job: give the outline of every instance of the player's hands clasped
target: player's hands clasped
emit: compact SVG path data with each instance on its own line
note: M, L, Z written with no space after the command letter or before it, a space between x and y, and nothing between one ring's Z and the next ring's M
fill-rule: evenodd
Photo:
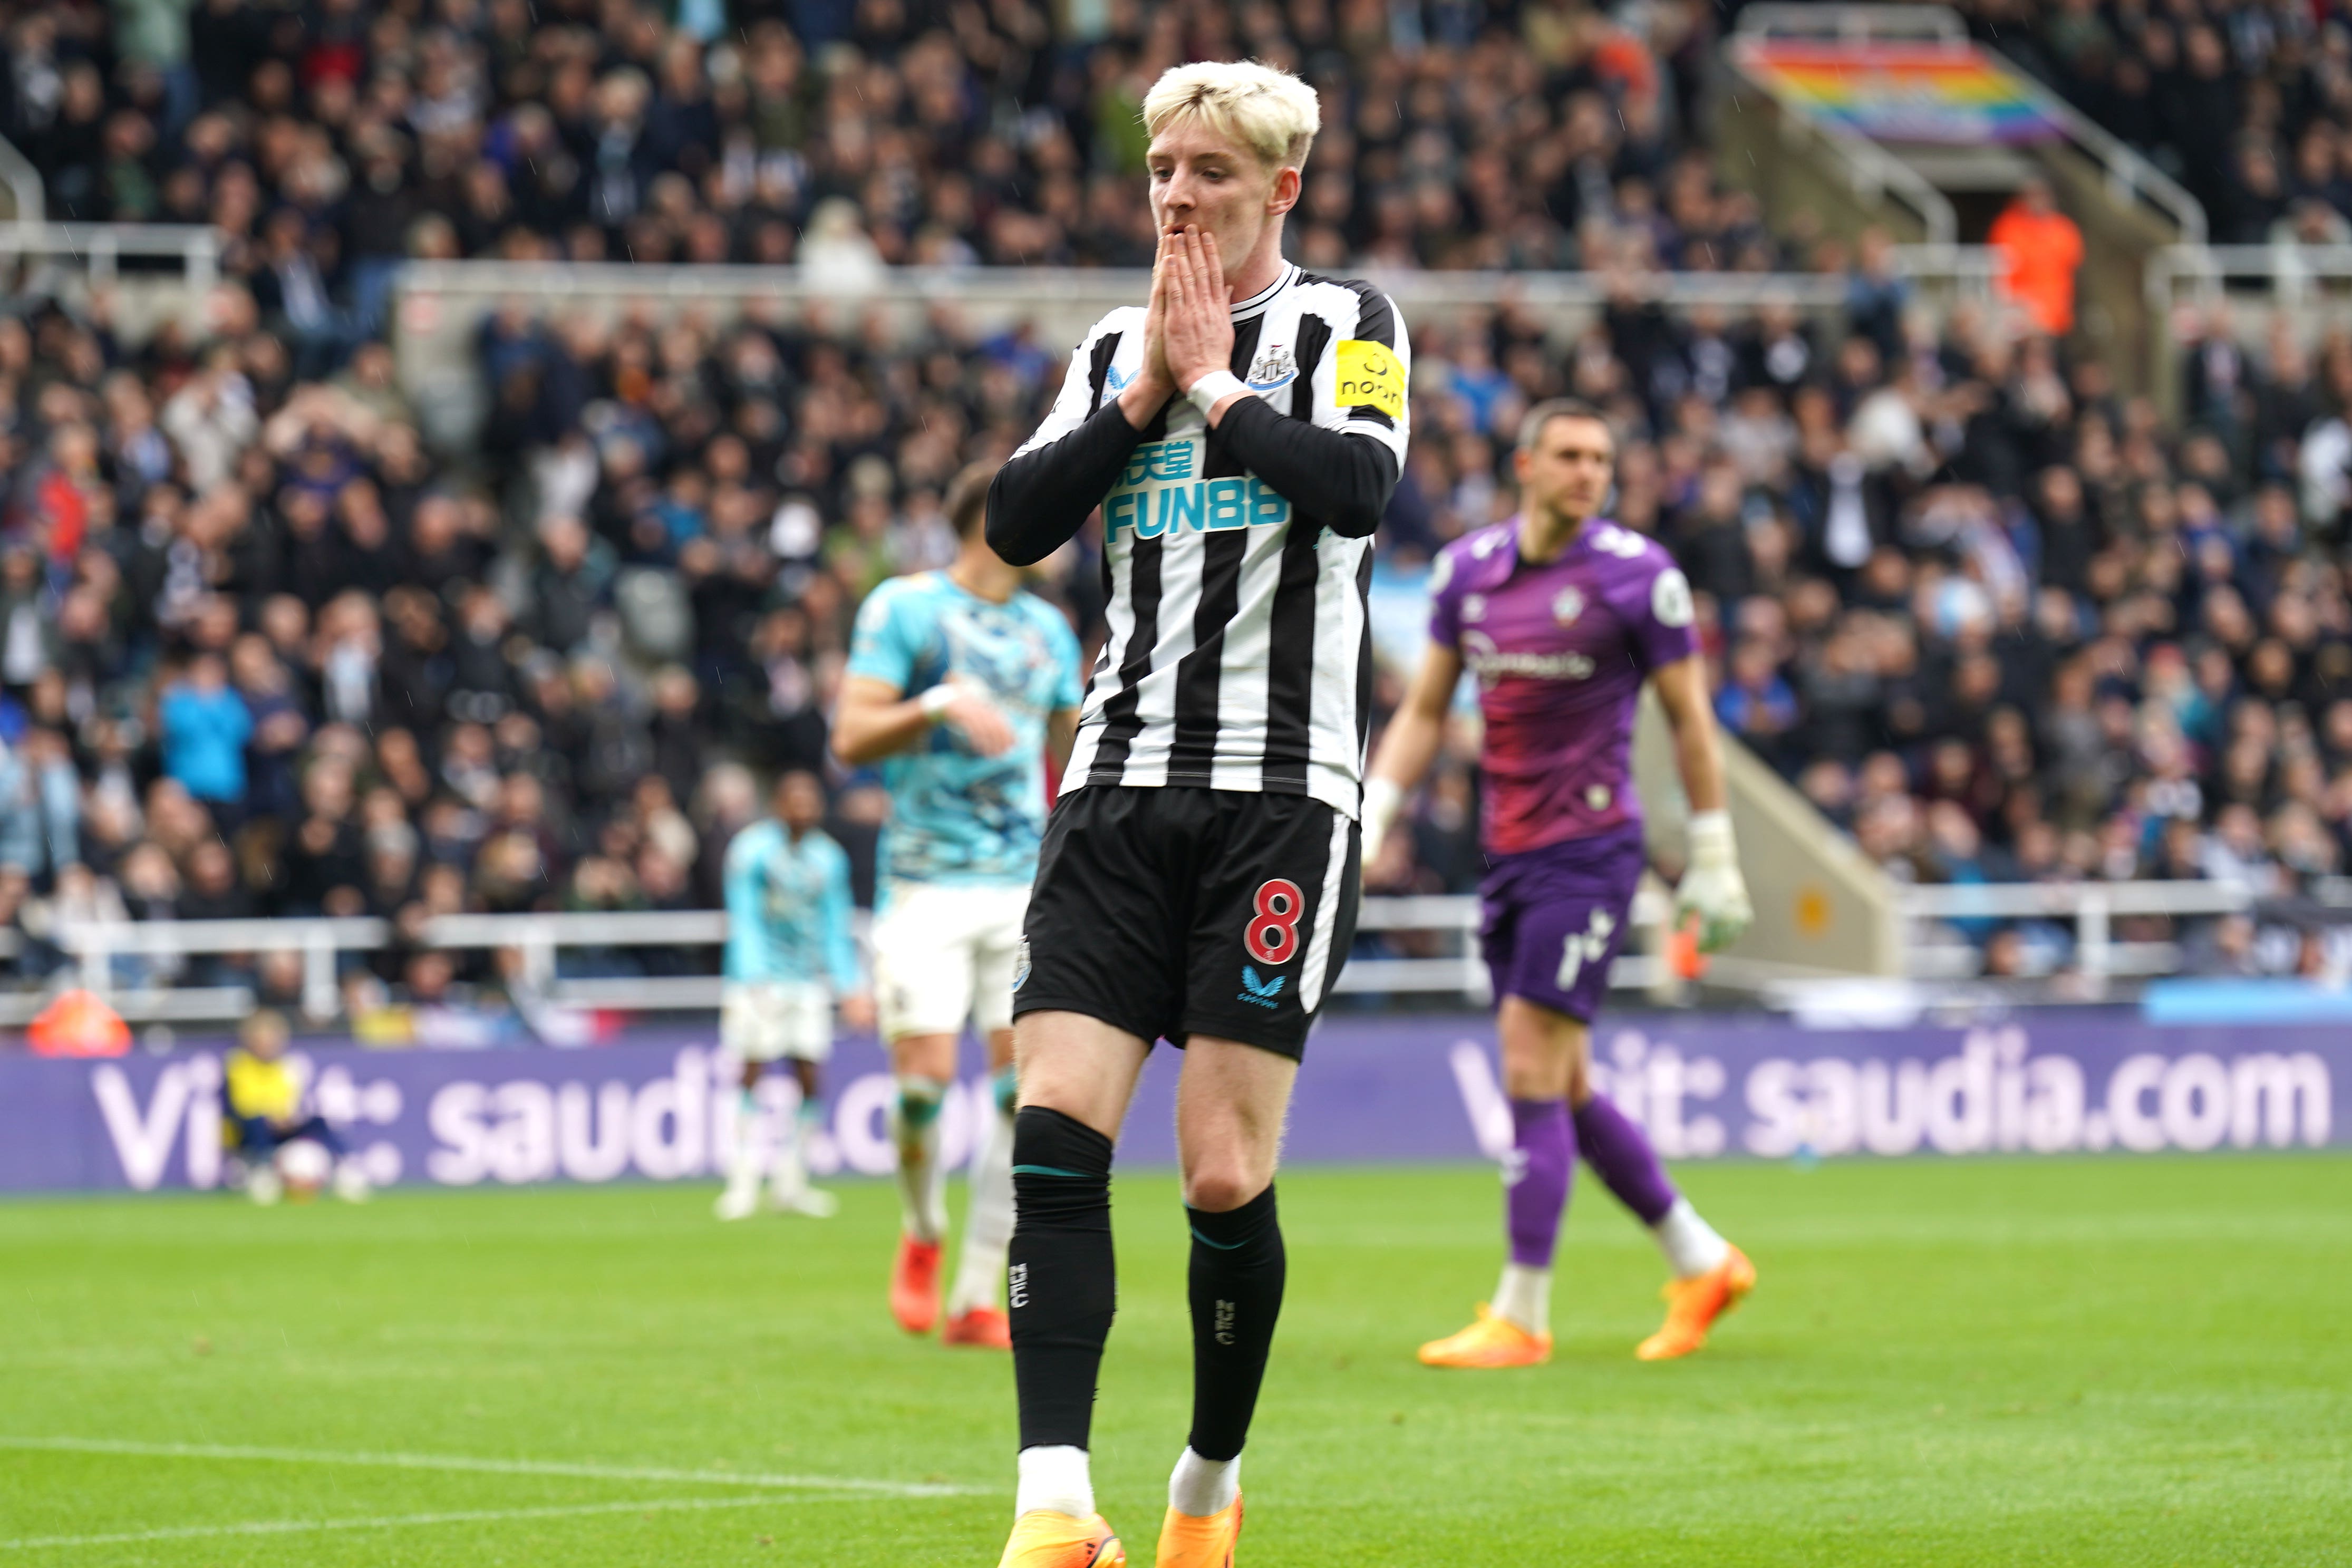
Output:
M1118 403L1130 426L1144 429L1179 391L1166 360L1167 275L1170 270L1170 247L1164 235L1154 262L1151 293L1146 316L1144 354L1135 379L1119 394Z
M1164 295L1163 353L1177 392L1187 392L1204 375L1229 369L1234 337L1230 313L1231 297L1213 236L1191 225L1162 237L1159 272Z
M1701 952L1715 952L1737 941L1753 921L1753 908L1738 865L1728 814L1720 810L1696 814L1689 822L1689 865L1675 890L1674 914L1677 930L1696 915L1699 922L1697 942Z

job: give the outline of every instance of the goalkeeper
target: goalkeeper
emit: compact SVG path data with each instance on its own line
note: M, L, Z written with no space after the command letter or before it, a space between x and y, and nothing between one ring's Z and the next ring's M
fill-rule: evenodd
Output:
M1367 861L1373 861L1406 794L1428 770L1460 675L1476 677L1482 714L1483 846L1491 870L1482 885L1481 947L1492 974L1516 1144L1506 1173L1509 1258L1494 1300L1467 1329L1422 1348L1428 1365L1498 1367L1548 1361L1550 1263L1578 1153L1654 1231L1674 1270L1666 1323L1636 1351L1644 1361L1677 1357L1700 1348L1713 1321L1753 1288L1755 1270L1670 1184L1642 1130L1589 1086L1590 1022L1604 993L1644 861L1643 827L1631 770L1634 712L1645 680L1659 695L1691 810L1689 866L1676 892L1676 920L1697 919L1700 946L1709 952L1733 942L1752 918L1732 838L1721 757L1686 579L1657 542L1598 515L1612 490L1614 437L1596 408L1565 398L1537 405L1524 419L1515 458L1523 506L1519 517L1467 535L1444 550L1433 574L1430 648L1371 764L1362 822Z

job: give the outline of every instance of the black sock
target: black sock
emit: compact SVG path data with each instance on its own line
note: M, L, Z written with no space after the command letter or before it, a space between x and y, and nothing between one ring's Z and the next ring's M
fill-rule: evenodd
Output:
M1109 1139L1059 1111L1032 1105L1016 1113L1012 1150L1016 1218L1009 1249L1008 1298L1023 1448L1045 1446L1087 1447L1099 1364L1116 1307L1116 1281L1108 1189L1113 1146Z
M1286 1263L1273 1185L1240 1208L1222 1214L1187 1208L1193 1240L1190 1263L1190 1300L1194 1342L1194 1407L1189 1447L1204 1459L1223 1461L1238 1456L1244 1446L1258 1394L1284 1293Z

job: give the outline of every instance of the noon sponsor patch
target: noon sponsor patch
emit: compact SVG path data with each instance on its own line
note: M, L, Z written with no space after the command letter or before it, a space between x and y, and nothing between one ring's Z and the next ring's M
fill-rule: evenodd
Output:
M1402 363L1389 346L1367 340L1346 340L1338 345L1335 403L1341 408L1370 406L1399 419L1404 416L1407 374Z

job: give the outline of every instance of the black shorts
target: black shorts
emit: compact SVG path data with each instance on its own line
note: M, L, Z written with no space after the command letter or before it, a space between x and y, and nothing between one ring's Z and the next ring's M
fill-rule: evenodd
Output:
M1014 1015L1066 1010L1092 1016L1150 1041L1164 1037L1180 1046L1194 1032L1253 1045L1296 1060L1352 944L1360 889L1360 833L1355 822L1313 797L1183 787L1095 786L1064 794L1051 816L1024 923L1024 957L1015 975Z

